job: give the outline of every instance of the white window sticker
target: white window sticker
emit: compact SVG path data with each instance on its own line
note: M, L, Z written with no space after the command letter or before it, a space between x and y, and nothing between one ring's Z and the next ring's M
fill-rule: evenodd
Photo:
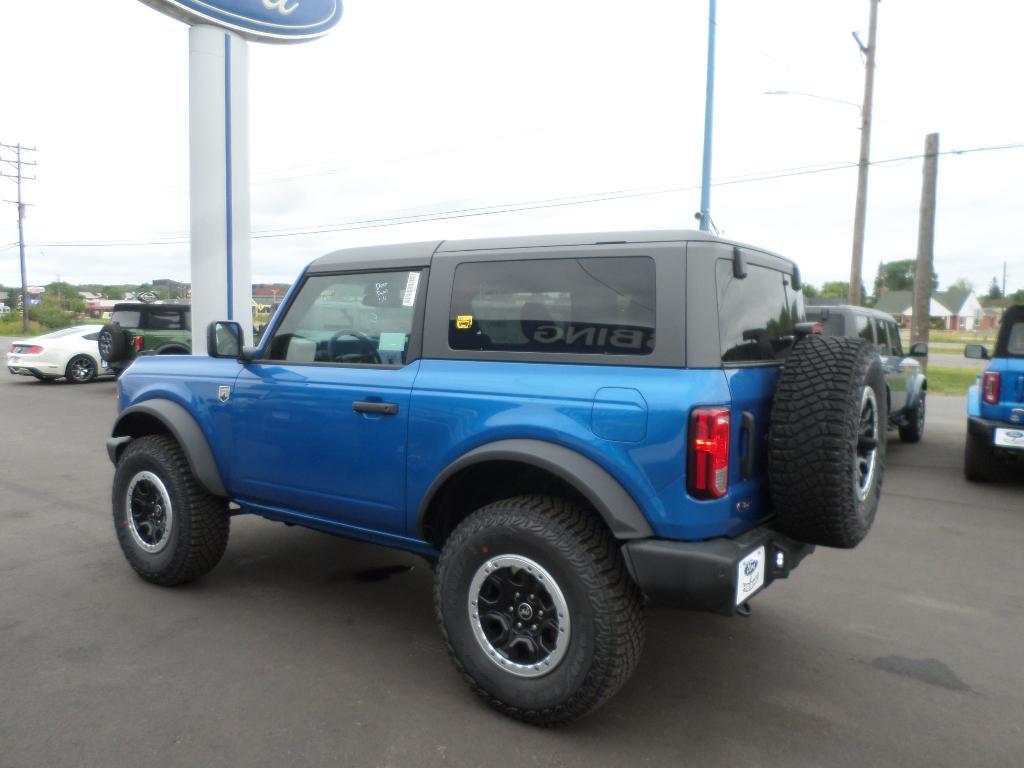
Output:
M402 298L402 305L406 307L410 307L414 306L420 276L420 272L410 272L407 279L407 283L404 290Z

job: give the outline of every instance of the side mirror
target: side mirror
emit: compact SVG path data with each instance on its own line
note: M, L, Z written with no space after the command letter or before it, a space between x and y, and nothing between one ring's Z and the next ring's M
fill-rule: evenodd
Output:
M208 326L207 335L207 344L208 356L216 358L232 358L237 359L241 358L243 346L243 333L240 325L233 321L214 321Z
M928 346L927 342L917 342L912 344L909 351L909 356L913 357L928 358Z
M969 344L965 346L964 353L966 358L986 360L989 359L989 354L988 350L985 346L978 344Z

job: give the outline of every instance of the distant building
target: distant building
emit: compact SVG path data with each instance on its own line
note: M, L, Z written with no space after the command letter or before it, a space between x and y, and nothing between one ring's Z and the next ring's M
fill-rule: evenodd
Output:
M982 318L982 307L974 291L965 291L957 289L951 289L946 291L933 292L930 300L929 313L931 318L941 320L945 330L975 330ZM887 291L880 296L874 308L891 315L905 327L910 327L913 311L913 291Z

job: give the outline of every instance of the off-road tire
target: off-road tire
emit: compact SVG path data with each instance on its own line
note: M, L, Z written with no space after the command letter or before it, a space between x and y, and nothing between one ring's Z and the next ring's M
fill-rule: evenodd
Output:
M94 359L88 355L77 355L70 360L65 370L65 378L69 383L76 384L81 384L88 383L94 380L98 374L98 367Z
M97 343L100 356L103 360L109 363L124 359L128 354L129 345L127 333L119 327L111 324L106 324L100 330Z
M562 499L543 496L519 496L487 505L463 520L444 545L435 576L435 611L452 660L474 691L499 712L532 724L550 726L566 723L588 714L609 699L631 676L641 656L645 631L641 595L628 574L616 542L598 516ZM485 563L501 554L528 557L546 569L561 589L571 617L570 638L561 660L550 672L534 678L516 677L487 656L474 633L468 606L472 578Z
M966 479L971 482L990 482L996 479L997 473L994 452L988 439L983 435L976 435L968 433L965 440L964 461L964 474Z
M126 558L137 573L146 581L163 586L179 585L194 580L211 570L221 559L228 541L230 520L226 500L210 495L193 476L183 451L173 437L164 434L140 437L128 443L118 461L112 489L113 520L119 543ZM151 472L160 479L168 492L173 511L166 544L160 552L147 552L132 536L126 493L133 478L140 472Z
M922 390L919 396L918 402L915 407L906 413L906 423L899 426L899 435L902 442L909 443L919 443L923 436L925 423L926 405L926 391Z
M779 530L800 541L840 548L853 548L864 538L874 521L880 496L884 466L886 430L888 416L885 381L878 353L866 341L854 338L811 335L796 343L786 360L773 401L770 420L768 466L772 502ZM869 388L873 394L876 420L873 472L862 472L858 451L867 452L872 441L861 440L861 413Z

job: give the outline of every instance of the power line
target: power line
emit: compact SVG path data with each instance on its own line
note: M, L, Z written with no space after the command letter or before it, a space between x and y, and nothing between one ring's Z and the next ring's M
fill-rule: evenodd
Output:
M685 192L697 190L699 186L679 187L630 188L605 192L424 213L372 218L333 223L253 230L252 239L268 239L316 235L334 232L369 229L442 220L521 212ZM853 169L860 165L855 162L834 162L723 178L712 186L726 186ZM36 245L50 247L134 247L184 244L189 242L188 236L184 234L144 240L113 240L46 242ZM962 155L983 152L1024 148L1024 142L1008 144L945 150L939 155ZM884 165L900 163L923 158L922 153L869 161L871 165Z

